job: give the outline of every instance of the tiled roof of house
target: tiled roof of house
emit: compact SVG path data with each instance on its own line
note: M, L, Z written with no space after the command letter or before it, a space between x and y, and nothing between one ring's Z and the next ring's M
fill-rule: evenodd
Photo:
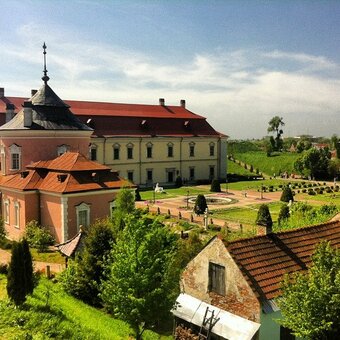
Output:
M196 114L181 106L130 104L99 102L69 100L59 101L71 107L72 112L83 124L87 124L95 130L94 134L98 136L205 136L226 136L216 131L206 120L206 118ZM6 103L13 103L15 112L18 112L26 99L21 97L2 97L0 100L0 113L6 111ZM15 128L19 123L14 117L12 124L7 123L5 127ZM5 114L0 115L0 125L5 123ZM60 107L60 110L68 110L68 108ZM50 101L41 101L48 103ZM39 94L37 93L32 99Z
M58 244L57 247L60 252L67 257L70 257L74 255L77 250L81 245L82 240L83 240L84 233L81 229L74 237L61 244Z
M33 190L40 190L58 193L70 193L114 189L118 189L122 187L133 187L132 183L118 176L118 173L113 171L108 167L86 159L84 156L74 152L68 152L51 161L42 161L34 163L27 167L27 171L3 177L0 187L11 189L24 190L22 191Z
M320 241L325 240L330 241L332 246L336 247L340 247L340 220L315 226L307 227L284 232L276 233L230 242L226 247L254 291L261 300L269 300L280 295L280 286L284 274L299 271L306 270L311 263L311 258L316 246Z

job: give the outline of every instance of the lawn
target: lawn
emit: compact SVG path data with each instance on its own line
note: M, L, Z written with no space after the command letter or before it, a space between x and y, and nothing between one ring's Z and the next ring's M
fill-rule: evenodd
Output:
M302 155L295 153L285 152L272 154L274 156L268 157L265 151L250 151L249 152L237 153L234 155L235 159L242 161L249 165L253 165L254 169L257 168L262 172L266 174L271 176L278 175L286 171L289 173L294 173L294 162Z
M187 196L189 191L189 196L201 194L206 194L210 193L209 188L202 187L188 186L182 186L184 187L166 189L161 193L155 193L155 198L154 195L154 191L152 190L142 191L140 192L142 200L153 200L154 198L157 200L169 198L173 198L179 196Z
M65 264L65 258L57 251L42 252L38 252L37 249L31 248L30 249L31 253L34 261L46 262L62 264Z
M251 172L247 169L246 169L242 166L236 163L229 160L227 162L227 170L228 174L236 174L244 176L254 176L256 175L255 172Z
M235 207L224 209L215 210L213 213L213 217L228 220L245 224L255 225L255 222L260 204L251 205L244 207ZM269 208L272 218L273 222L277 222L279 212L282 205L282 202L274 202L268 204Z
M228 188L232 190L260 190L262 185L263 186L273 186L277 187L280 185L285 185L288 183L287 180L277 179L267 179L265 180L261 180L243 181L228 183Z
M111 318L108 314L87 305L63 292L60 286L44 279L41 279L40 283L34 292L33 296L29 298L22 309L16 309L12 306L8 305L5 288L6 280L4 275L0 275L0 339L50 339L54 338L61 339L131 339L132 330L125 322ZM163 336L151 331L146 331L143 338L147 340L161 339L165 340L172 339L171 335Z

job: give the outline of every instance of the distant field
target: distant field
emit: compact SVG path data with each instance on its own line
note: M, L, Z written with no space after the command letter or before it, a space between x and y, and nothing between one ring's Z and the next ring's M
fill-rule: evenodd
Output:
M244 162L249 165L253 165L254 168L258 168L262 172L268 175L273 176L274 174L278 175L286 171L289 173L294 173L294 163L298 157L302 155L295 153L290 153L286 152L280 153L276 153L272 156L268 157L266 153L262 151L248 151L250 152L236 153L235 152L234 157L238 160Z
M255 174L255 172L251 172L247 169L244 168L244 167L229 160L227 162L227 170L228 174L236 174L246 176L254 176Z

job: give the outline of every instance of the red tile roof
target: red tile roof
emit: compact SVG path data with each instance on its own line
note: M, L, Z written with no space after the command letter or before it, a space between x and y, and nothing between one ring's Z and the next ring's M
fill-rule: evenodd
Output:
M101 136L195 136L225 136L212 128L205 118L192 112L181 106L130 104L65 100L64 102L71 106L71 110L82 122L87 124L88 120L92 120L90 127L95 129L94 135ZM23 102L28 98L12 97L2 97L0 100L0 113L6 111L6 103L9 102L15 104L15 112L19 111ZM0 125L5 124L5 114L0 115ZM141 124L145 119L146 125Z
M332 246L336 247L340 247L340 221L334 221L319 225L283 232L230 242L226 247L254 291L260 299L267 300L277 297L280 293L280 286L284 274L299 271L306 270L311 263L311 257L317 244L323 240L330 241Z
M8 176L4 176L1 182L1 187L4 188L21 190L25 191L30 190L42 190L50 192L63 193L70 193L101 190L116 189L123 187L133 187L132 183L118 176L117 172L113 172L110 168L95 162L88 160L81 154L73 152L68 152L53 160L47 161L40 161L27 166L27 171Z
M70 257L74 255L77 250L81 245L82 239L83 241L84 232L83 232L80 230L74 237L61 244L58 244L57 247L60 252L67 257Z

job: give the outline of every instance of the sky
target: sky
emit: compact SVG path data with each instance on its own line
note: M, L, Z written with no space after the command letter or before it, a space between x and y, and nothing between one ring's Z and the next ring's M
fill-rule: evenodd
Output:
M158 104L158 98L164 98L167 105L179 105L180 99L185 99L189 110L205 117L215 129L235 139L261 138L267 134L268 122L274 116L284 117L284 136L307 134L322 136L340 135L340 1L286 0L259 1L197 0L143 0L137 1L91 0L0 0L0 87L5 87L5 95L29 97L31 89L38 89L42 84L43 57L42 46L46 41L49 84L62 99L67 99L124 103Z

